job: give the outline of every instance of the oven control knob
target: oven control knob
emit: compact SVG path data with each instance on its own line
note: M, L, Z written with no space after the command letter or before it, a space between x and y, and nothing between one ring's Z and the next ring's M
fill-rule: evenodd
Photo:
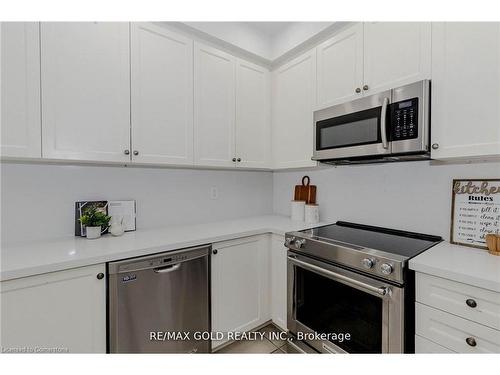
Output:
M364 258L362 261L362 263L363 267L367 269L371 269L374 265L374 260L369 258Z
M289 237L285 238L285 244L283 244L287 247L288 247L294 243L296 239L296 238L292 236L293 237Z
M391 265L387 263L383 263L380 267L381 273L385 275L388 275L392 273L393 269L392 265Z
M305 245L306 241L305 239L300 239L295 241L295 246L300 249L301 248Z

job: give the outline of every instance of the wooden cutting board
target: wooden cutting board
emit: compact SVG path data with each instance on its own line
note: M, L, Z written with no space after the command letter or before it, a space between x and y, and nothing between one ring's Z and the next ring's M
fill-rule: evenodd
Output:
M303 176L301 185L295 185L294 200L304 201L308 204L316 204L316 195L317 187L314 185L310 185L310 180L309 176Z

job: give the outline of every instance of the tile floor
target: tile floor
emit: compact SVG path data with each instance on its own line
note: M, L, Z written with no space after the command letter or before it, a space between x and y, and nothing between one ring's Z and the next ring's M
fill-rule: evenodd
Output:
M258 330L258 332L264 332L265 334L263 340L253 340L255 341L248 340L236 341L215 352L218 354L294 354L299 353L296 349L285 340L281 340L270 336L269 334L273 332L280 332L282 331L273 324L272 323Z

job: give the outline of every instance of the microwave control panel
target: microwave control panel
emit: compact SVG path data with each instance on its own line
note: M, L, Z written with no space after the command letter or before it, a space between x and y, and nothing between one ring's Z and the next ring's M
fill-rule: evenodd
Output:
M394 141L418 138L418 98L414 98L391 104L390 117L391 115L391 140Z

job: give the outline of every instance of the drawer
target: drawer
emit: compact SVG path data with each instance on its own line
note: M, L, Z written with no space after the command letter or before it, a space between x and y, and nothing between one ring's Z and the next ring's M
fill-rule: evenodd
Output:
M417 354L440 353L454 353L453 351L435 343L425 338L418 335L415 335L415 353Z
M421 273L416 273L416 301L431 306L487 326L500 330L500 293L437 277Z
M416 302L416 334L425 338L439 345L459 353L500 353L500 331L479 324L422 304ZM477 345L472 346L467 343L466 339L473 339Z

